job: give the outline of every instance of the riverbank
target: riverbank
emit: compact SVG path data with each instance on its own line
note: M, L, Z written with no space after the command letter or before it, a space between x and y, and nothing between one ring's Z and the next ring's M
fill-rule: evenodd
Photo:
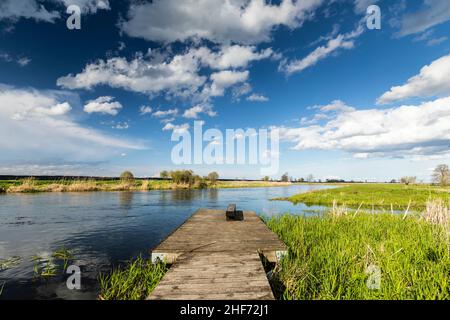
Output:
M396 300L417 299L450 300L450 285L448 271L450 263L450 210L442 201L430 202L424 212L405 216L389 214L372 214L365 212L354 213L336 208L323 217L310 217L287 215L265 219L265 224L284 241L288 248L288 255L284 257L280 265L273 270L269 279L275 295L278 299L293 300L379 300L392 299ZM167 269L163 264L154 265L140 258L130 263L100 277L100 299L116 300L141 299L149 296Z
M357 215L348 215L305 218L287 215L267 220L268 226L285 242L289 249L289 253L283 260L280 266L274 271L272 283L279 289L279 298L290 300L294 299L307 300L315 299L338 300L383 300L387 299L402 300L450 300L450 285L448 269L450 261L449 221L450 217L448 207L446 211L445 224L436 224L433 213L428 216L408 216L404 220L401 215L361 213Z
M352 185L347 185L329 189L313 191L295 195L287 198L280 198L272 200L286 200L295 204L302 203L309 205L325 205L323 206L343 205L350 208L400 210L405 210L408 208L416 210L424 209L428 200L433 199L442 199L448 203L450 200L450 187L445 187L426 185L381 184L380 184L356 184Z
M91 179L67 180L63 179L59 180L41 180L30 178L25 179L0 181L0 192L7 193L28 193L51 192L96 192L101 191L105 192L112 191L138 191L161 190L188 189L197 189L208 188L212 189L221 188L247 188L270 187L279 187L293 185L289 182L263 181L218 181L215 183L206 183L202 185L194 185L174 183L170 180L134 180L130 181L122 180L89 180Z

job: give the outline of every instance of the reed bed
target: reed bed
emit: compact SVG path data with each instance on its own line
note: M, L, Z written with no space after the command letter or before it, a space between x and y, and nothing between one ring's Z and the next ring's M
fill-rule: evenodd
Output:
M51 192L89 192L102 191L106 192L113 191L137 191L160 190L191 189L218 188L241 188L279 186L286 186L291 183L266 182L252 182L254 181L242 182L234 181L220 182L212 184L202 180L193 184L185 183L175 183L170 180L97 180L90 179L70 180L39 180L32 178L20 179L22 180L1 182L0 187L0 193L4 192L13 193L28 193Z
M276 294L283 299L321 299L342 300L365 299L450 299L450 252L448 227L449 223L448 207L438 200L429 202L423 214L397 215L387 213L377 214L361 212L356 215L337 207L324 217L303 217L288 215L266 219L267 225L287 244L289 251L273 274L274 279L283 285L283 289Z

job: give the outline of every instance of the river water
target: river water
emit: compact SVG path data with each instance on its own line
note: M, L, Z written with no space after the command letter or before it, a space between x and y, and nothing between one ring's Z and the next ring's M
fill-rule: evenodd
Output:
M286 187L204 190L185 190L141 192L16 194L0 195L0 299L96 299L98 292L97 279L99 272L107 272L113 267L139 255L148 256L149 250L157 245L169 234L186 220L197 208L225 208L230 203L236 203L239 209L255 211L259 215L271 216L286 213L301 215L311 215L325 209L321 207L308 207L302 204L294 205L286 201L268 201L276 197L286 197L299 193L329 187L297 185ZM72 251L74 258L73 264L81 267L82 277L81 290L68 290L66 284L67 275L58 271L56 276L46 279L35 275L33 256L42 257L37 267L42 268L56 250L63 247Z

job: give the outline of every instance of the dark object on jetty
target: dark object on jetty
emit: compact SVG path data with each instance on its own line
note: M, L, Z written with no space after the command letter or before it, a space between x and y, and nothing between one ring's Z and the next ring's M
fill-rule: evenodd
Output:
M6 193L6 188L0 187L0 193Z
M240 211L236 210L236 204L229 204L226 211L226 216L227 220L240 221L244 220L244 218L243 211Z

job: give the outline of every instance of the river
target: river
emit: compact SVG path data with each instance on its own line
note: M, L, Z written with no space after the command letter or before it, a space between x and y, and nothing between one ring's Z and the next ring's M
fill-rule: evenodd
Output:
M197 208L225 208L230 203L236 203L239 209L255 211L259 215L271 216L286 213L301 215L317 214L323 207L307 207L301 204L294 205L286 201L268 201L272 198L288 196L317 189L330 188L326 186L316 186L296 185L285 187L230 189L187 190L136 192L121 192L14 194L0 195L0 262L3 261L3 269L0 268L0 299L96 299L98 292L97 279L99 272L107 272L113 267L139 255L148 256L150 250L187 219ZM33 257L37 255L43 259L38 266L42 267L55 251L63 246L73 252L75 264L81 267L82 277L82 290L68 290L65 281L66 275L62 274L46 279L35 275Z

